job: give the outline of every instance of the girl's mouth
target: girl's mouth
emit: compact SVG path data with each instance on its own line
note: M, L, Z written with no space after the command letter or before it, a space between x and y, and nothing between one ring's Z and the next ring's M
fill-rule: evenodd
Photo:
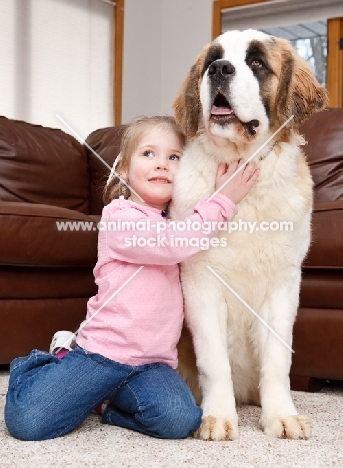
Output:
M160 177L156 177L149 179L149 182L165 184L170 184L171 182L168 178Z

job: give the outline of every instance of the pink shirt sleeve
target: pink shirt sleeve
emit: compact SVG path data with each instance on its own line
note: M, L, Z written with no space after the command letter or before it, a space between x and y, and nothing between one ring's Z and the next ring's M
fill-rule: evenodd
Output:
M170 265L178 263L198 253L202 248L193 240L204 238L213 238L219 231L218 222L223 222L231 220L237 211L235 204L228 197L218 193L212 200L201 199L195 207L192 215L183 220L187 229L177 230L178 222L163 219L157 220L151 218L137 207L129 206L125 207L115 206L108 213L108 219L103 220L108 224L109 221L119 226L126 224L127 229L120 229L116 230L106 229L106 246L109 257L125 262L146 265ZM192 229L193 223L201 224L205 222L209 225L204 233L202 229ZM184 238L183 246L175 245L175 238ZM146 229L136 229L139 224Z

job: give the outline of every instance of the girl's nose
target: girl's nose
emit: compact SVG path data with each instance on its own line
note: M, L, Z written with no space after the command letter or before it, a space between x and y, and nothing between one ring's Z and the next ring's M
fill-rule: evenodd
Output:
M160 159L156 160L156 169L161 170L167 170L169 167L168 160L164 158L158 158Z

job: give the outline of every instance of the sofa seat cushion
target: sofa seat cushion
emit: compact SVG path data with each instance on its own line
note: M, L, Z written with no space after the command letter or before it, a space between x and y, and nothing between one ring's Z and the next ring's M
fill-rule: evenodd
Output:
M60 266L87 266L94 267L97 259L97 241L98 233L96 223L100 218L87 215L63 208L39 204L0 202L0 220L2 241L0 245L0 265L11 266ZM72 222L71 226L67 226L66 223ZM64 223L63 226L57 223Z
M97 293L97 287L94 281L93 268L89 267L39 267L0 266L0 301L3 300L27 299L25 300L40 299L89 298Z
M343 327L343 309L307 308L298 308L298 312L294 327L293 340L293 348L291 373L296 375L309 376L321 379L343 380L343 367L342 363L343 349L342 331Z
M59 129L54 129L0 117L0 200L11 202L27 202L52 205L75 210L86 214L89 213L89 190L90 180L85 149L75 138Z
M343 270L321 270L319 269L313 270L308 269L303 271L302 278L300 296L300 306L310 308L325 308L340 309L343 305Z
M343 269L343 200L337 200L332 202L324 202L316 204L314 208L312 222L312 243L308 255L305 260L304 265L304 269L320 269L324 268L335 269Z

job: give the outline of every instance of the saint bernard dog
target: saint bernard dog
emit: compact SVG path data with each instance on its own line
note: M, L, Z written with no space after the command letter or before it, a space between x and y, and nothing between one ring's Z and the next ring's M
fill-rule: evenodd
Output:
M307 439L311 436L312 422L307 416L298 414L291 397L289 376L292 354L292 330L298 308L301 265L309 247L312 203L312 178L301 146L305 143L298 131L299 124L312 114L325 108L327 104L326 90L317 82L309 66L296 53L289 42L254 30L226 32L205 47L190 70L174 103L175 117L189 139L174 181L174 191L170 210L172 219L182 219L191 214L197 201L214 193L216 172L219 163L241 159L245 161L255 153L254 161L260 170L259 178L249 193L237 206L238 211L234 219L242 229L219 231L218 237L226 237L226 247L213 246L181 264L181 277L185 300L186 325L179 342L179 371L190 387L203 409L202 424L194 436L206 440L232 440L238 438L238 420L236 404L257 404L261 406L261 427L267 435L280 438ZM247 229L243 222L255 223L255 230ZM288 223L288 229L281 229L282 222ZM274 229L266 230L264 222Z

